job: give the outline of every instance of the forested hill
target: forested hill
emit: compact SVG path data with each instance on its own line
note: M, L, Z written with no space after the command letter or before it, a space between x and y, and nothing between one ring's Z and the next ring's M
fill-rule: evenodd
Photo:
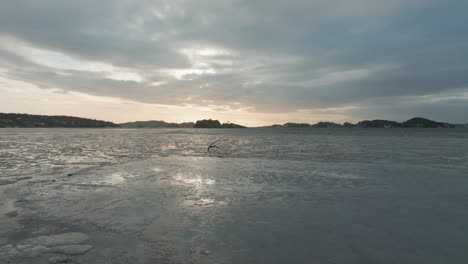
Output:
M395 121L378 119L374 120L366 120L356 123L358 124L347 123L341 124L330 122L320 122L315 124L303 123L287 123L283 125L276 125L265 127L268 128L454 128L456 127L461 128L468 127L467 125L446 123L442 122L438 122L423 118L416 117L401 123Z
M0 113L0 127L67 127L76 127L93 128L116 127L120 126L111 122L104 121L91 119L66 116L55 116L33 115L26 114L8 113Z
M53 116L7 113L0 113L0 128L27 128L42 127L47 128L54 127L83 128L103 128L110 127L133 128L227 128L246 128L243 126L228 122L222 124L217 120L199 120L195 123L191 122L181 123L170 123L162 121L140 121L117 124L106 121L68 116ZM453 124L433 121L425 118L416 117L401 123L393 121L379 119L362 121L355 124L347 123L341 124L330 122L320 122L315 124L303 123L287 123L283 125L276 125L264 127L265 128L468 128L468 124Z

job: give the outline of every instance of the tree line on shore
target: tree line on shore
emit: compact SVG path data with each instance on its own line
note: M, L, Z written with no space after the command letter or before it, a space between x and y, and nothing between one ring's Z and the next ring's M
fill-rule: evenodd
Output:
M174 123L170 123L162 121L137 121L118 124L111 122L99 120L69 116L56 116L36 115L12 113L0 113L0 127L4 127L45 128L61 127L76 128L245 128L247 127L230 122L222 123L217 120L208 119L200 120L195 122ZM468 127L468 125L463 125L438 122L423 118L416 117L400 123L395 121L377 119L375 120L365 120L355 124L347 123L340 124L332 122L319 122L315 124L303 123L294 123L290 122L282 125L276 125L261 127L264 128L445 128Z

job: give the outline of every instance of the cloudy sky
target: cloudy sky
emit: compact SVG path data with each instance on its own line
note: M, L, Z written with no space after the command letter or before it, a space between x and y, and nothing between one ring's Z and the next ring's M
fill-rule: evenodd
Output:
M365 119L384 118L400 121L417 116L452 122L468 122L468 1L454 0L232 0L170 0L166 1L104 0L55 1L47 0L0 1L0 112L17 112L43 114L62 114L103 119L117 122L141 120L191 121L202 118L212 118L249 125L260 125L293 121L311 123L322 120L341 122Z

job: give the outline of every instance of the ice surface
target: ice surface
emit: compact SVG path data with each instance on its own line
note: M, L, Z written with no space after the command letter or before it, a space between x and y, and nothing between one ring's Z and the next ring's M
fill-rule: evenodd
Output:
M22 244L30 244L34 245L53 246L70 244L81 243L86 241L90 238L86 235L81 233L73 232L69 232L71 233L66 233L51 235L40 236L24 240L19 243Z
M468 134L466 130L316 130L206 130L91 130L67 129L23 130L0 130L2 179L13 182L0 186L0 263L30 264L61 263L179 263L466 263L468 243ZM218 138L226 139L218 149L206 154L206 145ZM18 212L15 216L7 215L14 211Z

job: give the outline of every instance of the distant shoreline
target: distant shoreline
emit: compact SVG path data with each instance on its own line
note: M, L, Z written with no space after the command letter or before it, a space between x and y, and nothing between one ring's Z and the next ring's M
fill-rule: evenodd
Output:
M468 124L454 124L435 121L420 117L416 117L400 123L395 121L378 119L361 121L355 124L345 122L342 124L331 122L319 122L315 124L303 123L294 123L290 122L282 125L276 124L277 125L254 127L247 127L229 122L221 124L218 120L198 120L197 122L171 123L163 121L137 121L118 124L107 121L84 118L69 116L54 116L8 113L0 113L0 128L96 128L129 129L166 129L170 128L175 129L188 128L205 129L203 128L216 129L242 129L246 128L269 129L300 128L304 129L311 128L332 128L336 129L347 128L468 128Z
M386 128L382 128L378 127L374 128L357 127L349 128L345 127L341 128L329 128L309 127L305 128L297 127L284 127L280 128L264 127L246 127L242 129L233 129L236 130L395 130L418 129L447 130L464 129L468 129L468 125L459 125L450 128L434 127L408 127ZM231 128L219 128L215 129L209 128L179 128L169 127L147 128L137 128L115 127L0 127L0 130L28 129L33 130L37 129L37 130L60 129L78 129L83 130L87 129L94 130L234 130Z

